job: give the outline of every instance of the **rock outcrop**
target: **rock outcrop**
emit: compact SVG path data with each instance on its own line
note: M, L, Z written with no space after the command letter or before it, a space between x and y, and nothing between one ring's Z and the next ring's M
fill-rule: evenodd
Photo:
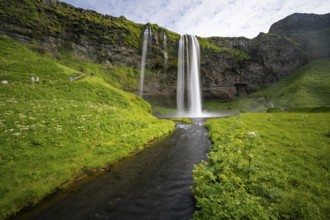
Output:
M80 9L56 0L13 0L0 2L0 34L5 34L17 40L38 45L38 50L51 52L56 57L62 53L69 52L79 57L108 65L122 65L135 67L137 78L140 66L143 32L147 25L150 25L153 33L152 43L147 60L144 94L154 96L175 95L176 91L177 63L177 52L179 35L168 30L153 24L137 24L122 17L117 18L109 15L102 15L94 11ZM272 25L268 34L260 33L255 39L214 37L208 38L198 38L201 46L201 76L203 95L207 97L216 97L222 100L230 100L237 96L252 92L277 81L312 59L330 57L329 28L330 18L329 14L323 15L294 14ZM162 37L165 32L167 36L167 49L165 52ZM165 69L164 62L164 52L168 54L168 62Z
M305 14L295 13L273 24L270 28L269 33L285 36L301 44L308 55L309 60L314 60L319 59L326 58L330 57L330 13L322 15L312 14Z

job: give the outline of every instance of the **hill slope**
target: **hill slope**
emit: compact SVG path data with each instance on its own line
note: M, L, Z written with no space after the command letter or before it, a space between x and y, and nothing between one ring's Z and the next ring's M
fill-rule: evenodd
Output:
M293 108L308 107L317 107L330 105L330 62L329 58L324 60L314 61L304 66L292 73L282 80L265 89L234 101L235 102L218 104L212 103L206 103L205 107L210 110L220 109L229 111L233 110L246 111L263 111L269 108L280 108L289 107Z
M80 72L59 64L46 56L41 56L22 45L7 37L0 35L0 81L7 80L8 84L0 84L0 177L1 181L0 190L0 220L28 206L33 206L43 198L63 184L84 173L84 171L102 167L131 153L142 149L146 143L169 132L175 128L173 122L157 119L150 114L150 106L139 97L119 90L106 83L99 76L84 75ZM82 76L79 80L70 81L69 77ZM31 77L39 77L39 82L32 83Z

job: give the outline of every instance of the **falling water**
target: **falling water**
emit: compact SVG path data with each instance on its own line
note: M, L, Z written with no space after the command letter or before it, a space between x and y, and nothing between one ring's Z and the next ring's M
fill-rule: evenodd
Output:
M163 43L164 59L164 73L166 73L167 69L168 58L167 47L167 36L165 32L163 32Z
M185 112L184 105L184 96L185 86L184 82L185 74L184 52L185 38L183 34L180 38L179 44L178 57L178 69L177 88L177 110L179 115L185 114L183 113Z
M202 117L201 91L200 86L200 51L199 44L195 36L181 36L179 41L178 60L178 68L177 91L177 110L179 116ZM187 90L188 106L185 105L185 92ZM186 86L184 85L186 81Z
M139 94L142 98L143 92L144 82L145 64L146 66L147 50L149 45L149 47L151 46L152 34L150 26L148 26L145 30L144 32L143 41L142 56L141 63L141 67L140 84Z
M190 106L191 104L188 114L194 116L200 116L202 113L201 95L200 82L200 51L199 44L195 36L191 36L191 44L190 49L191 47L190 56L191 60L190 65L190 75L189 73L190 79L189 78L190 82L189 81L190 89L189 93L190 97L189 99L190 101Z

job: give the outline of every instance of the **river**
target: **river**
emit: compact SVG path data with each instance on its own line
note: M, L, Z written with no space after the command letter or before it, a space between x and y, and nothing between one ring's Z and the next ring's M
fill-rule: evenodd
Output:
M205 159L211 143L208 137L207 131L204 127L204 121L201 119L194 119L194 125L178 124L176 130L168 136L156 142L146 149L134 156L127 158L112 166L108 172L94 177L87 178L66 189L62 190L44 201L36 207L22 214L13 219L71 219L112 219L116 220L127 219L150 219L154 220L189 219L193 214L195 207L195 202L190 188L193 184L192 170L194 165Z

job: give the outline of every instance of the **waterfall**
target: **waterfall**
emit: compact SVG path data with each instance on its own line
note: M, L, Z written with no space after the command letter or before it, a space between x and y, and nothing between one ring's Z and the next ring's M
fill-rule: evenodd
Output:
M168 58L167 47L167 36L165 32L163 32L163 49L164 53L163 51L164 55L164 73L166 73L167 69Z
M179 116L199 117L203 116L202 111L200 81L200 49L199 44L195 36L186 36L182 35L179 42L178 57L177 96L177 112ZM188 106L186 106L185 101L186 97L188 100ZM185 91L187 91L187 96L185 95Z
M184 93L185 89L184 85L185 71L185 65L184 60L185 62L184 53L185 38L183 34L180 38L179 44L178 55L178 67L177 86L177 110L179 115L181 115L185 113L184 104Z
M152 39L152 34L150 26L147 26L147 27L144 32L143 41L142 55L141 64L140 84L139 94L142 98L143 95L144 79L145 68L147 55L148 45L150 48Z
M190 99L190 106L191 104L188 114L194 116L200 116L202 113L201 95L200 82L200 51L199 44L195 36L191 36L191 42L190 49L191 47L190 56L190 72L189 76L190 76L189 82L190 88L189 94L190 96L189 101Z

